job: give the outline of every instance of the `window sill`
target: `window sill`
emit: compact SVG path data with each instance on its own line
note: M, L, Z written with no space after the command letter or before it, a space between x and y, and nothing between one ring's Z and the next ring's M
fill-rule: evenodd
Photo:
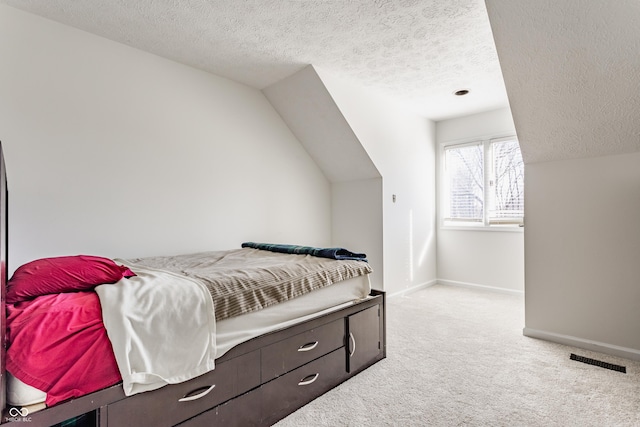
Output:
M454 231L478 231L501 232L515 232L520 233L524 232L524 227L517 226L511 225L502 225L487 226L471 225L467 226L461 225L441 225L439 230Z

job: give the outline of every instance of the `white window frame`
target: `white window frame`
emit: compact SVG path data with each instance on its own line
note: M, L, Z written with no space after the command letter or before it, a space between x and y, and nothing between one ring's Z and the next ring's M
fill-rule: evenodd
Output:
M510 134L447 142L440 144L439 163L439 182L438 186L439 198L439 224L441 229L464 230L499 231L511 231L522 232L524 225L524 217L518 218L493 219L489 217L489 202L488 202L492 173L486 173L493 170L491 147L492 143L517 139L516 135ZM472 146L475 145L482 145L483 149L484 169L484 186L483 217L481 221L468 221L452 219L446 219L446 215L448 203L448 181L445 168L445 157L447 148L452 147L459 147Z

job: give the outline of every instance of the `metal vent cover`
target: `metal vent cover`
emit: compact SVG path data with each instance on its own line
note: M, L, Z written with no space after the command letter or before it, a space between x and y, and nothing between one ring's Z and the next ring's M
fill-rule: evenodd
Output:
M573 360L592 365L616 371L621 372L626 374L626 367L624 366L613 364L595 359L577 355L573 353L570 354L570 359Z

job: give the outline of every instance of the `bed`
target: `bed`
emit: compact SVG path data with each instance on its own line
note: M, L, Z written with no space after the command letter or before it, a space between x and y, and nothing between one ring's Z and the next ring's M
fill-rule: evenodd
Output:
M166 257L112 260L88 256L61 257L67 263L96 262L116 275L112 278L100 278L93 287L64 289L39 286L35 296L32 292L33 275L26 289L17 285L23 269L30 274L48 268L48 260L36 260L42 264L18 268L9 282L7 275L7 189L3 157L0 162L0 208L2 304L2 365L0 369L2 424L11 425L49 426L56 425L117 426L139 425L170 426L222 425L227 426L270 425L354 375L386 357L385 322L385 293L370 289L368 264L359 255L345 260L343 252L319 253L317 248L289 247L248 243L237 249ZM64 365L64 356L79 344L51 345L61 341L47 330L42 358L52 367L64 367L65 375L55 377L62 385L44 392L39 387L48 373L33 373L17 354L36 354L29 334L17 339L17 320L35 316L42 325L62 321L67 305L74 311L78 300L101 313L101 322L92 317L90 347L110 342L110 348L87 348L79 352L87 360ZM285 259L311 260L311 264L289 265L278 273L291 278L286 287L279 288L283 278L269 279ZM229 291L228 281L242 281L239 293ZM145 336L164 338L142 346ZM93 370L109 372L94 380ZM53 306L55 318L45 308ZM7 334L12 345L7 352ZM63 279L64 287L74 281ZM141 319L140 326L130 319Z

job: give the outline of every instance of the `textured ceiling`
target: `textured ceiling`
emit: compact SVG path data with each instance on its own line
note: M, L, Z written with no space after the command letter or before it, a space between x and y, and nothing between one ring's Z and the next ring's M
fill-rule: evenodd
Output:
M109 0L0 0L5 4L168 58L262 89L294 73L309 64L394 98L420 114L438 120L507 106L508 102L483 0ZM472 91L462 98L452 95L453 91L464 88Z
M628 153L640 151L640 24L640 0L597 1L591 0L486 0L510 100L510 104L524 159L527 163Z

